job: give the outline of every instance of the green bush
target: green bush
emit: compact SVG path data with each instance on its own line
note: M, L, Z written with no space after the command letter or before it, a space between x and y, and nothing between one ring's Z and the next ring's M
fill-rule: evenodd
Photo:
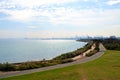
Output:
M47 64L45 60L44 62L42 61L35 61L37 62L33 61L35 62L27 62L23 63L18 66L17 65L17 70L24 70L37 68L48 66L49 66L48 62Z
M85 55L88 57L89 57L93 55L99 51L96 50L94 50L89 53Z
M50 66L61 63L62 62L55 60L57 61L53 60L45 60L43 61L34 61L22 63L20 65L16 66L16 69L19 70L26 70L30 69L39 68L43 67Z
M11 64L10 65L7 61L6 63L0 64L0 71L11 71L15 70L15 66Z
M93 41L88 42L83 48L82 48L75 50L76 51L66 53L61 55L54 58L52 59L55 60L62 60L70 58L72 58L81 54L89 49L90 49L93 44Z
M69 59L61 60L62 65L64 63L73 62L73 61L70 57Z
M88 57L89 57L93 55L93 53L91 52L85 55Z

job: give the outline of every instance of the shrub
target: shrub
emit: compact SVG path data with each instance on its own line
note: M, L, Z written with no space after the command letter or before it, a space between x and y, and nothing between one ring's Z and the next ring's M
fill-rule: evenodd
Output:
M24 70L37 68L43 67L47 64L45 63L41 63L40 61L38 62L27 62L23 63L18 66L17 65L17 70Z
M91 52L85 55L88 57L89 57L93 55L93 53Z
M88 57L89 57L93 55L99 51L96 50L94 50L89 53L85 55Z
M0 64L0 71L11 71L15 70L15 66L11 64L10 65L7 61L6 63Z
M72 58L81 54L89 49L90 49L93 44L93 41L90 41L90 42L86 44L83 48L78 49L72 52L69 52L61 55L54 58L52 59L55 60L62 60L70 58Z
M73 61L70 57L69 59L61 60L62 65L64 63L73 62Z

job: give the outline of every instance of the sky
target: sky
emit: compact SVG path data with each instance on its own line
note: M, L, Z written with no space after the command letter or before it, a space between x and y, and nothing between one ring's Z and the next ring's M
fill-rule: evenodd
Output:
M33 38L60 37L65 37L84 36L112 36L110 35L120 36L120 0L0 0L0 38L24 38L26 37Z

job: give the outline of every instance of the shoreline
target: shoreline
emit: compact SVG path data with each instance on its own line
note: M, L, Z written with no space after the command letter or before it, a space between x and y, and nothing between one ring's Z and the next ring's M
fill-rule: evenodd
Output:
M104 46L101 44L100 45L100 51L95 54L95 55L88 57L86 57L82 59L72 62L63 64L60 64L52 66L45 67L41 68L28 70L20 71L14 71L8 72L1 74L0 73L0 78L4 78L8 77L17 76L21 75L28 74L36 72L40 72L44 71L49 70L60 68L67 67L65 66L70 66L79 64L86 63L86 62L94 60L102 56L106 50Z
M17 65L18 64L26 63L26 62L40 62L40 61L44 61L44 59L43 60L31 60L32 61L16 62L16 63L10 63L10 64L14 64ZM86 44L84 45L83 47L79 48L78 49L84 48L85 45L87 44L88 42L85 41L72 40L77 42L85 42ZM54 57L52 59L45 59L46 61L52 60ZM70 52L73 52L74 51L77 50L77 49L74 50ZM66 54L66 53L62 53L62 54ZM69 53L67 52L67 53ZM61 55L61 54L59 56ZM31 39L30 39L31 40ZM57 57L57 56L56 56Z
M53 58L49 60L44 59L39 61L29 61L25 62L11 63L7 63L9 62L2 64L1 65L1 69L0 67L1 71L5 72L8 71L19 71L32 69L45 67L50 66L56 65L59 64L63 64L76 61L77 59L78 61L78 58L76 59L73 58L76 57L82 54L84 56L82 58L86 56L86 54L90 53L87 51L92 51L91 48L93 47L94 43L92 40L91 42L90 42L85 45L84 46L84 47L78 49L71 52L65 53L55 57L56 58ZM84 54L85 52L85 56Z
M49 60L55 57L64 53L70 52L75 50L79 48L81 48L82 45L83 47L86 43L79 42L81 43L79 43L75 40L65 40L67 41L63 40L63 41L56 40L55 43L50 40L48 42L48 40L44 42L44 40L42 41L29 41L25 40L21 39L23 40L18 40L14 39L13 42L11 39L10 41L8 40L5 41L4 39L1 43L5 44L3 46L3 48L1 44L0 48L1 47L0 51L1 51L0 63L7 63L5 62L12 63L21 63L29 61L39 61L44 59ZM33 47L31 46L32 44L33 46ZM14 45L15 43L15 47ZM64 45L65 44L67 45Z

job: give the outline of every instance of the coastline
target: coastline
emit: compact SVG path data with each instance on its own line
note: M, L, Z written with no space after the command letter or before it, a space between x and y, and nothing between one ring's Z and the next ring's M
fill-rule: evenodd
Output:
M46 60L46 59L40 60L40 61L26 61L26 62L8 63L8 62L7 63L0 64L4 66L4 65L8 65L8 68L10 66L13 67L12 69L8 69L8 70L13 71L15 70L16 71L16 68L18 72L20 70L34 69L34 68L46 67L46 66L52 66L57 64L64 64L64 63L73 62L75 60L69 59L68 57L67 59L63 59L63 60L54 60L54 59ZM3 71L5 70L5 71L8 71L5 69ZM37 64L38 66L35 66ZM29 67L27 68L27 66ZM71 51L74 52L74 51ZM70 53L70 52L67 52ZM67 53L64 53L67 54ZM21 68L19 69L19 68ZM81 48L80 49L81 49ZM78 50L78 49L77 50ZM20 66L20 67L19 67ZM34 66L34 67L33 66Z
M18 39L14 39L10 40L12 39L8 40L10 39L6 39L4 40L0 40L1 46L0 44L1 50L0 48L1 53L0 58L0 63L7 63L5 62L14 63L18 63L30 61L37 61L45 59L48 60L53 58L57 56L63 54L61 53L65 53L73 51L79 48L80 48L86 44L87 43L77 42L75 41L77 40L32 40ZM67 45L64 45L65 44ZM19 54L21 55L18 55Z
M86 63L86 62L94 60L102 56L106 50L102 44L100 44L99 48L100 46L100 51L95 54L95 55L81 59L76 61L64 64L60 64L52 66L46 67L35 69L27 70L21 71L7 72L3 74L0 74L0 78L4 78L13 76L17 76L21 75L28 74L36 72L40 72L44 71L49 70L60 68L68 66L70 66L78 64Z

